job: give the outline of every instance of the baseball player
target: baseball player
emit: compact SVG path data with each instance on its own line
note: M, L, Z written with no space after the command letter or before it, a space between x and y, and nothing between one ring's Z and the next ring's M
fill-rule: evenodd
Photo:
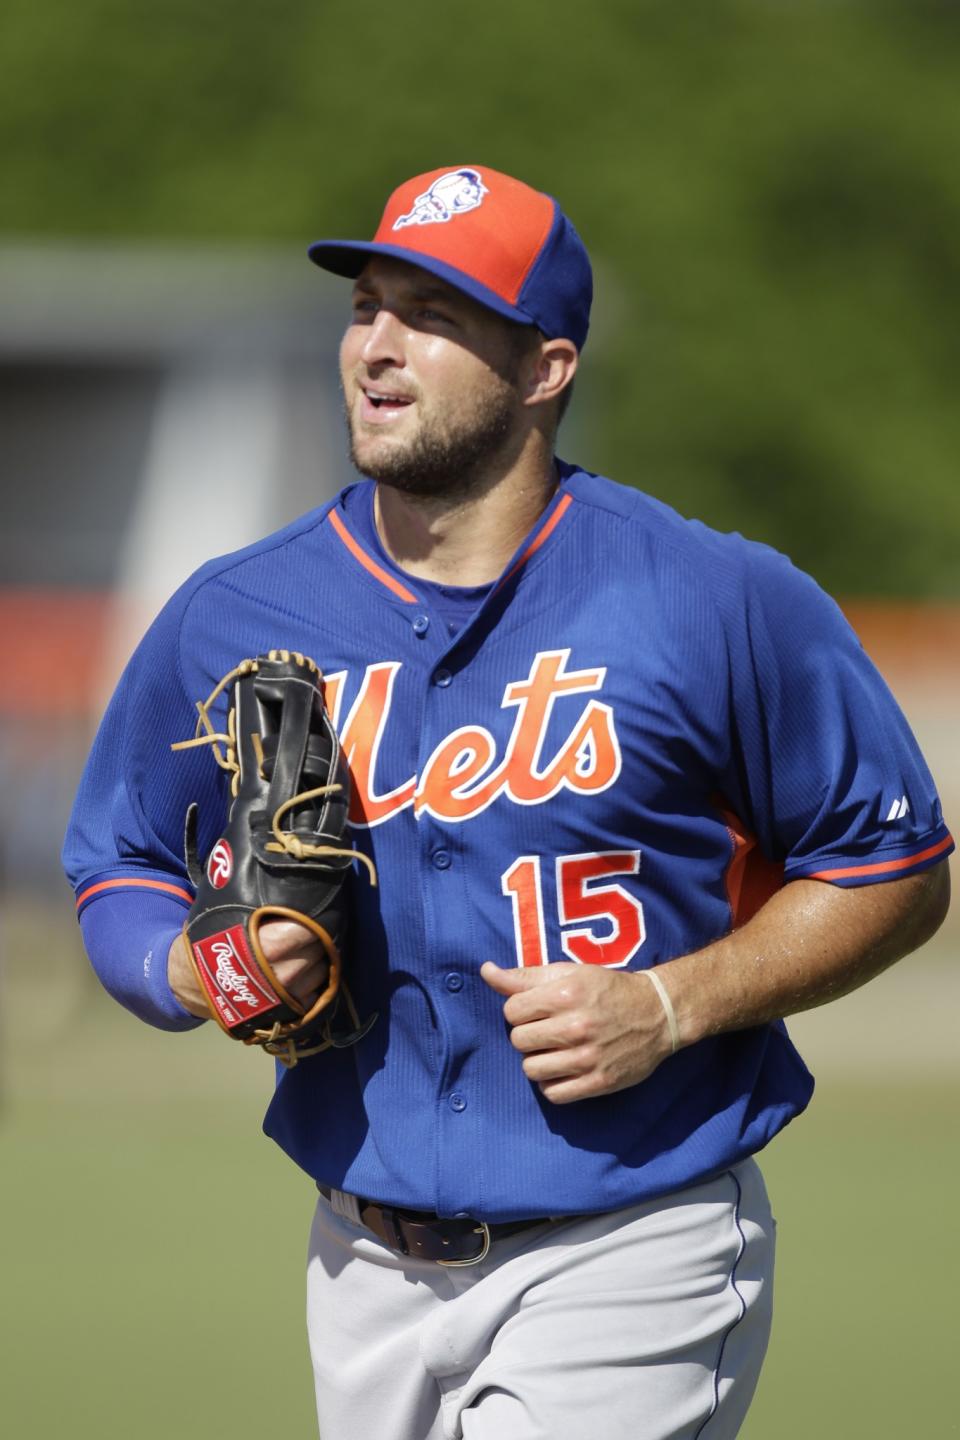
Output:
M813 1082L787 1035L782 1018L852 990L931 936L947 909L949 837L931 779L900 711L831 600L777 552L682 518L660 501L556 458L555 435L587 335L592 283L585 246L555 200L485 166L454 166L410 179L391 195L373 241L319 241L311 259L354 284L339 360L356 485L262 542L206 565L171 598L134 655L105 716L80 789L64 852L87 947L106 988L148 1023L176 1031L199 1025L210 1010L180 931L194 893L181 854L184 810L199 801L201 856L215 848L227 799L224 778L202 750L170 751L195 723L194 706L239 659L282 644L316 659L349 772L352 841L376 868L376 889L358 864L351 882L351 982L359 1014L380 1017L357 1042L282 1067L264 1127L319 1188L309 1259L309 1324L322 1440L535 1440L695 1440L736 1436L757 1382L770 1326L774 1232L756 1153L809 1103ZM292 920L264 925L260 939L283 982L307 1004L323 983L327 963L313 933Z

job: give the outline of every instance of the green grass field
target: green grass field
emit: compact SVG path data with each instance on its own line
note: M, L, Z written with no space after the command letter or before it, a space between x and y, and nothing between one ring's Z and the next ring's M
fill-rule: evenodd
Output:
M270 1084L269 1065L207 1033L170 1037L143 1027L100 994L86 974L71 932L53 960L8 965L2 987L4 1052L0 1139L3 1157L3 1433L32 1440L135 1437L139 1440L202 1440L217 1433L244 1440L277 1431L290 1440L315 1436L311 1376L303 1327L303 1256L313 1199L310 1183L258 1131ZM886 1068L877 1062L823 1075L812 1110L773 1144L763 1161L779 1225L778 1301L772 1347L745 1440L933 1438L960 1433L953 1397L958 1153L955 1137L960 1078L957 1065ZM937 965L926 967L915 1019L936 999Z

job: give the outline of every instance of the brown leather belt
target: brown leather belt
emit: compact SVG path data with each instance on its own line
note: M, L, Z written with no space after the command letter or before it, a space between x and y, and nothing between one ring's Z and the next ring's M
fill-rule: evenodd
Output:
M478 1263L487 1257L492 1241L550 1222L551 1217L542 1217L492 1224L470 1217L444 1218L431 1213L386 1206L355 1196L361 1223L386 1244L403 1255L432 1261L445 1266L468 1266ZM317 1188L329 1201L332 1197L332 1189L318 1182Z

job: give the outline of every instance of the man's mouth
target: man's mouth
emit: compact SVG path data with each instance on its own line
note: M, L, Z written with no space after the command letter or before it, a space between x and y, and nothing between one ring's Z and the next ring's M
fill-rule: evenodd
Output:
M411 396L381 390L374 387L362 387L363 394L367 404L377 411L395 411L403 409L414 403Z

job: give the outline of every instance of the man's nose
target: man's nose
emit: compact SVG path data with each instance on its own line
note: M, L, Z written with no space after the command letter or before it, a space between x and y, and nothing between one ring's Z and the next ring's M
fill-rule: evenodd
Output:
M403 363L403 327L397 316L391 311L382 307L367 328L360 356L368 366L385 363L399 365Z

